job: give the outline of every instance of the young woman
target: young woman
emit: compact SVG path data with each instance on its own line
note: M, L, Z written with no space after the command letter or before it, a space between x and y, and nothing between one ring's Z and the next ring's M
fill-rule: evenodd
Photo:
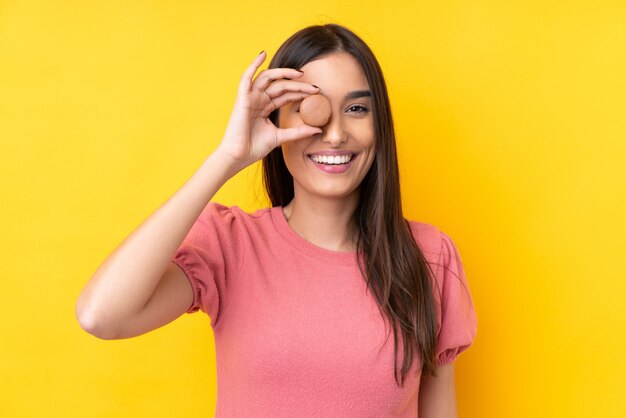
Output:
M267 69L254 76L266 57L263 51L241 76L236 102L222 141L192 177L109 256L88 283L77 301L77 317L84 330L103 339L131 338L162 326L183 314L201 310L210 316L215 339L218 380L217 416L342 416L455 417L456 407L453 364L458 355L472 344L477 330L477 318L459 254L453 240L436 226L403 218L393 122L383 74L370 48L354 33L338 24L305 27L290 37L278 50ZM265 186L273 206L250 213L210 201L220 187L243 168L262 159ZM331 105L330 119L321 127L305 125L298 108L305 98L317 94L324 95Z

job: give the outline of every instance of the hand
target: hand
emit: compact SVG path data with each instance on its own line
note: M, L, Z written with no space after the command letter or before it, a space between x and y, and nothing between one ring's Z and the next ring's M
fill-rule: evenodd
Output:
M310 95L319 93L319 89L308 83L291 80L299 77L303 74L295 69L285 68L276 68L263 70L253 81L253 76L266 57L263 51L247 69L242 76L239 85L237 98L223 138L217 150L231 158L243 168L263 158L275 148L286 142L306 138L322 132L320 128L304 124L290 128L277 128L268 118L272 112L290 102L301 100Z

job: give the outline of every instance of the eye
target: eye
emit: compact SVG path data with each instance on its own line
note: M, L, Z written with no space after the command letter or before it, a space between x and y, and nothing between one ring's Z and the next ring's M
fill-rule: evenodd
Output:
M356 112L359 113L365 113L369 111L369 109L364 106L360 105L354 105L349 108L350 109L357 109Z

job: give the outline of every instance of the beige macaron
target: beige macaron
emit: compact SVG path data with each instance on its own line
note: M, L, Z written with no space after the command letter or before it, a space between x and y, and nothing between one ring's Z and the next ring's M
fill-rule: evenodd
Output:
M320 127L325 125L329 121L331 114L331 105L329 100L324 96L320 94L314 94L307 97L301 102L299 111L302 119L307 125Z

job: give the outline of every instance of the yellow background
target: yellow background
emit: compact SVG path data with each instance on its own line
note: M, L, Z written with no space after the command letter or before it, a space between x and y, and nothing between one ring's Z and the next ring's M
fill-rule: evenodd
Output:
M476 342L456 363L459 417L625 417L626 242L626 4L622 1L457 1L380 3L376 1L250 2L162 2L10 1L0 1L0 176L1 182L0 417L212 417L216 392L214 349L209 319L205 314L185 315L169 325L135 339L102 341L84 332L73 315L78 294L101 262L127 235L182 186L219 143L232 108L240 75L262 49L268 51L266 66L282 41L308 24L341 23L363 37L377 55L387 79L397 130L406 217L437 225L453 237L460 250L477 308L479 324ZM260 186L259 164L236 175L213 200L251 210L267 205Z

